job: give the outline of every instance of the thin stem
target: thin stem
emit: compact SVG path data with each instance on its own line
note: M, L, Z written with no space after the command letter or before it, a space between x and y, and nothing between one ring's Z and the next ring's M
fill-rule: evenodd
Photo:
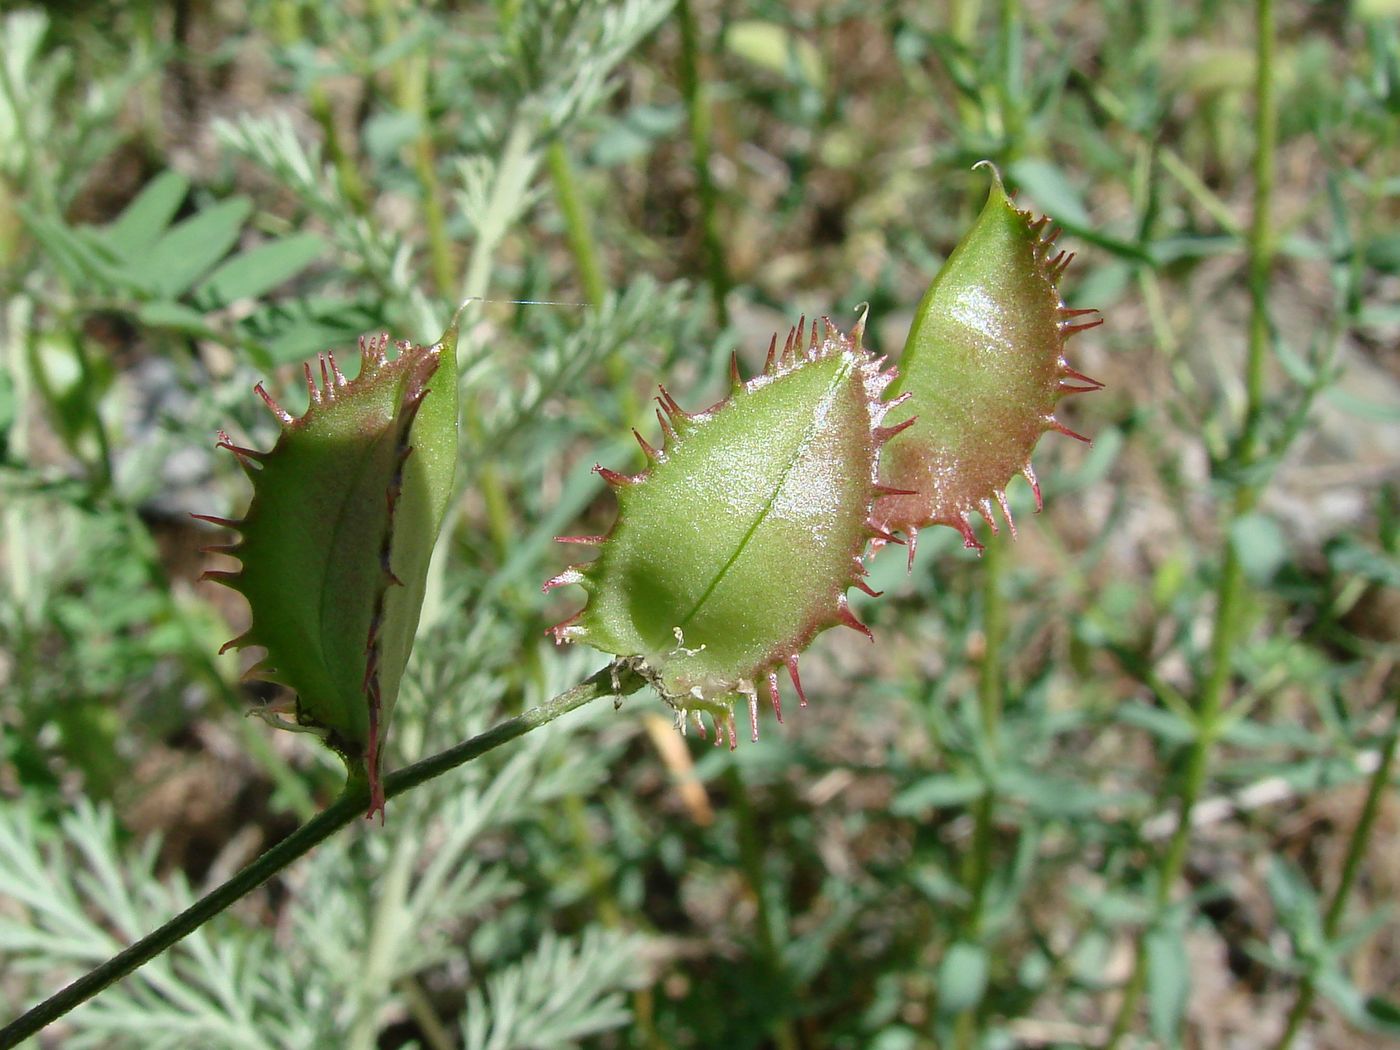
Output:
M369 790L362 778L352 778L335 802L171 920L0 1029L0 1050L8 1050L157 956L366 812ZM389 775L385 781L385 798L393 798L443 774L603 696L626 696L641 688L645 680L623 661L617 661L545 703L504 721L474 737Z
M367 948L357 972L354 991L356 1001L353 1019L346 1042L347 1050L372 1050L377 1044L377 1023L378 991L387 986L397 959L398 934L404 925L406 901L417 856L417 843L411 837L401 844L376 882L376 896Z
M719 326L728 326L729 317L726 300L731 284L716 210L717 194L710 168L711 140L711 116L707 92L700 71L699 29L689 0L679 0L676 7L681 37L680 72L681 86L687 105L692 151L700 201L702 234L708 277Z
M731 764L726 771L736 817L741 866L756 906L755 920L759 937L759 947L769 978L781 993L777 998L778 1003L789 1002L791 997L787 993L788 976L779 947L764 872L764 844L756 826L755 817L741 769L737 764ZM784 1014L774 1016L770 1033L778 1050L794 1050L799 1045L791 1016Z
M313 117L322 129L325 152L335 171L338 185L347 202L358 216L369 215L369 197L361 175L353 157L347 152L335 120L330 98L323 84L318 81L311 84L308 89L308 106Z
M1360 815L1350 837L1339 881L1324 917L1323 932L1326 940L1331 941L1337 936L1347 903L1369 845L1370 838L1383 796L1389 787L1400 736L1400 691L1395 696L1396 707L1390 731L1381 751L1379 762L1371 777ZM1276 1046L1277 1050L1289 1050L1313 1003L1316 987L1313 975L1308 973L1301 979L1295 1001L1289 1013L1285 1030Z
M976 805L972 843L966 860L964 880L970 901L963 923L962 938L970 942L979 941L983 931L987 887L991 872L993 832L997 801L993 784L995 767L999 761L1003 690L1002 651L1006 628L1006 608L1002 585L1005 554L1003 539L995 534L988 538L982 563L984 645L979 675L978 704L981 735L981 760L987 768L986 789ZM955 1046L969 1048L976 1044L977 1008L973 1005L964 1009L956 1019Z
M556 136L546 150L546 159L557 204L565 224L566 237L577 268L579 280L587 300L595 308L601 305L607 291L607 286L599 259L595 240L577 188L577 181L568 151L562 140Z
M427 1045L432 1050L454 1050L456 1043L453 1037L437 1014L431 1001L419 982L411 977L405 977L396 982L396 986L405 1001L410 1014L422 1033Z
M577 188L577 181L567 148L561 138L554 138L545 153L558 208L564 220L566 236L586 299L595 310L601 307L607 295L607 285L599 258L596 239ZM608 357L606 365L613 388L618 398L620 417L629 422L638 416L639 406L625 354L620 348Z
M8 459L17 464L26 463L29 455L29 421L32 382L26 341L33 338L33 302L17 295L0 305L0 321L0 365L11 380L13 395L13 415L8 434ZM5 548L7 552L4 573L14 605L25 620L31 613L30 601L34 592L34 564L30 541L31 526L17 500L6 499L3 514Z
M15 117L14 135L21 148L20 181L31 191L44 214L53 214L59 211L53 180L44 177L40 171L32 132L27 120L29 107L16 88L7 63L0 61L0 89L4 94Z
M458 365L464 435L471 451L463 463L475 466L468 478L482 494L487 508L489 530L497 553L504 554L514 541L514 528L505 486L491 458L481 453L486 443L485 429L467 378L472 363L473 341L465 335L472 330L480 303L472 301L486 295L495 252L510 223L519 212L528 193L536 162L530 153L533 140L532 126L523 114L518 112L497 161L488 203L480 219L461 288L459 326L464 337L458 340ZM440 533L429 565L421 623L425 628L437 622L444 613L445 579L449 547L455 534L451 512Z
M1249 468L1260 455L1260 429L1264 408L1264 368L1269 342L1269 279L1273 258L1272 209L1273 168L1277 118L1273 79L1275 26L1272 0L1256 0L1256 134L1254 169L1256 187L1248 266L1251 307L1248 348L1245 367L1246 407L1236 454L1238 468ZM1193 812L1207 779L1214 745L1218 738L1233 669L1233 654L1243 630L1246 599L1245 576L1227 523L1223 563L1217 587L1217 603L1210 650L1210 673L1202 688L1196 709L1196 730L1184 772L1178 802L1178 823L1158 866L1155 902L1158 915L1168 906L1189 850ZM1116 1048L1132 1023L1147 977L1146 937L1138 940L1134 963L1106 1047ZM1258 499L1258 487L1246 481L1238 485L1231 505L1230 523L1251 511Z
M949 33L964 55L970 54L976 40L981 11L981 0L951 0L948 15ZM956 103L960 125L966 134L978 133L985 129L985 112L978 102L961 91L956 91Z
M419 48L395 65L395 101L400 110L417 118L419 132L409 147L410 160L423 197L423 215L428 239L430 268L436 291L445 298L451 295L455 279L455 265L450 237L447 232L441 185L437 173L427 102L429 63L427 54ZM392 46L400 37L397 13L391 0L376 0L372 5L379 20L382 43L387 47Z
M1269 342L1269 285L1273 261L1274 235L1271 205L1274 182L1274 158L1277 134L1277 111L1274 90L1273 65L1276 32L1272 0L1256 0L1256 109L1255 120L1256 138L1254 159L1255 205L1249 239L1249 285L1251 301L1249 353L1246 364L1246 411L1239 456L1247 466L1258 456L1259 429L1264 409L1264 368Z
M536 161L531 155L533 136L532 125L523 112L518 112L502 147L495 170L487 205L479 221L476 239L470 254L461 290L462 301L483 297L487 294L493 256L510 223L520 210L521 204L528 192ZM469 362L470 346L464 339L458 347L459 370L464 371ZM469 320L474 319L477 304L467 305L463 318L463 329L469 328Z
M470 256L462 290L463 300L485 297L493 258L510 220L518 211L520 202L527 193L534 164L530 157L532 137L529 122L520 114L508 135L497 166L489 201ZM486 505L489 529L498 555L507 552L515 540L514 524L504 483L490 457L484 457L478 465L476 480ZM480 450L487 439L473 399L463 398L464 422L468 438ZM465 375L469 340L459 342L459 367ZM466 307L462 323L465 331L474 315L477 303Z
M335 171L339 189L356 214L363 216L368 214L368 198L363 181L352 157L346 152L336 125L329 96L322 81L314 80L307 87L308 108L322 130L325 152ZM290 48L302 41L304 35L299 5L291 0L280 0L274 6L272 13L272 30L274 39L284 48Z
M1020 154L1023 144L1025 124L1025 104L1023 80L1023 54L1020 0L1002 0L999 13L1000 60L1001 66L998 89L1004 146L1004 161L1009 164Z

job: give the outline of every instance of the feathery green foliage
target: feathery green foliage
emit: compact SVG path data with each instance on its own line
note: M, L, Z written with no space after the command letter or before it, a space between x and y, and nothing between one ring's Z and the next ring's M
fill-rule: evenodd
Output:
M887 551L849 603L880 644L831 631L802 660L811 713L731 753L677 738L648 704L596 705L396 797L387 826L345 828L237 907L52 1028L63 1045L461 1045L953 1047L1141 1040L1338 1045L1392 1033L1400 968L1385 839L1395 820L1396 379L1397 24L1390 4L1288 5L778 5L661 1L344 6L258 0L242 11L219 5L24 5L0 26L0 830L0 1026L329 804L343 779L334 755L241 715L285 700L217 645L248 625L237 597L192 580L227 563L196 551L214 537L187 514L243 505L247 483L209 441L218 426L269 449L278 430L247 392L257 379L295 416L305 405L294 363L376 331L430 344L467 297L587 303L586 307L468 303L458 346L461 456L384 762L395 771L571 687L598 669L595 655L545 641L546 625L577 607L537 589L563 566L555 535L606 533L615 501L591 468L645 469L627 435L656 381L696 406L721 396L730 349L746 357L791 317L872 308L864 345L890 355L940 319L914 306L985 207L987 158L1021 207L1051 215L1080 259L1053 288L1067 309L1100 307L1107 323L1073 342L1071 364L1108 385L1052 409L1094 446L1047 440L1034 450L1046 510L1026 486L1001 484L1021 536L991 536L975 559L951 529L924 529L912 574ZM948 416L907 407L946 439L957 388L920 384ZM912 374L936 359L928 343L903 361Z

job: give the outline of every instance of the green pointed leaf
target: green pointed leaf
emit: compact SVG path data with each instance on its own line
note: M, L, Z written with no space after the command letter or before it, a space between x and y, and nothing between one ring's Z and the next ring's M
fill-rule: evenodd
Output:
M589 594L586 608L554 629L557 639L580 641L633 660L682 720L706 711L734 742L732 704L739 695L748 700L753 735L757 737L757 688L763 679L777 708L777 668L787 664L796 685L796 656L821 631L840 622L864 631L848 609L845 590L862 579L879 445L890 433L877 425L889 405L878 402L889 376L860 345L860 328L848 339L827 323L805 346L802 326L791 333L781 354L772 349L764 372L744 384L735 369L731 397L703 413L687 414L662 390L664 445L659 451L642 442L653 463L644 474L628 477L598 468L618 493L619 517L608 537L582 537L581 542L602 543L597 560L569 569L545 586L580 583Z
M135 315L141 323L151 327L170 329L208 337L216 334L207 321L205 313L178 301L156 300L140 304Z
M1149 1023L1154 1036L1168 1046L1177 1046L1181 1024L1189 1001L1190 991L1189 961L1181 925L1178 921L1156 925L1145 934Z
M142 261L147 282L162 296L173 299L185 292L232 249L244 224L252 211L252 203L245 198L235 198L215 205L173 226L149 248L149 252Z
M994 529L996 504L1011 522L1004 489L1015 475L1024 474L1041 497L1029 462L1033 448L1046 430L1070 432L1053 416L1057 402L1067 394L1097 389L1102 385L1071 369L1063 357L1067 337L1080 328L1097 326L1096 311L1066 311L1056 285L1069 257L1055 253L1046 221L1014 208L996 177L987 202L975 224L951 254L918 306L891 394L911 394L916 423L892 441L883 458L883 476L887 485L913 493L881 502L878 518L887 530L904 530L913 547L919 529L934 523L958 528L967 547L981 548L971 528L971 515L980 513Z
M890 804L890 812L897 816L912 816L926 813L932 809L964 806L986 794L986 784L978 777L960 774L933 774L917 781L906 788L893 798Z
M189 191L189 181L175 171L165 171L147 184L111 225L102 231L108 244L116 251L133 259L150 247L165 230L176 213Z
M209 519L237 529L242 541L229 551L243 563L238 573L210 575L245 595L253 612L252 626L229 646L263 646L267 655L257 671L296 690L296 723L317 730L345 759L353 775L366 775L371 787L371 813L384 806L379 784L383 740L411 649L424 594L428 563L451 493L457 446L456 324L431 348L400 344L398 357L386 359L387 337L361 342L362 362L358 378L347 382L329 353L319 358L319 379L305 366L311 404L303 417L292 417L257 388L283 424L276 447L266 454L236 447L222 434L220 444L236 454L251 478L255 495L242 522Z
M74 286L110 291L143 292L147 290L147 284L142 275L128 266L123 267L111 248L98 234L88 227L71 228L58 219L38 214L21 204L17 210L35 238L44 248L49 258Z
M197 298L221 306L245 298L257 298L304 270L324 254L325 245L321 238L311 233L301 233L264 244L235 256L220 265L194 291Z

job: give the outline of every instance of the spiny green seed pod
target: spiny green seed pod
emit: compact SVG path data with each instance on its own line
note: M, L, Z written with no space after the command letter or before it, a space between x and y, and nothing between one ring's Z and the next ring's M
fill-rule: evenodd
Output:
M853 585L868 591L862 557L872 536L884 536L869 522L873 504L885 491L876 482L881 443L903 428L879 425L893 403L880 400L893 374L860 345L864 318L848 338L827 322L804 345L805 321L790 333L780 353L774 337L763 373L743 382L734 357L731 395L705 412L686 414L662 387L658 415L665 443L658 450L636 435L651 464L634 477L596 468L618 494L618 519L607 536L560 537L562 541L600 546L597 560L570 568L545 584L546 588L579 583L588 593L587 607L552 629L558 641L581 641L632 661L676 712L682 730L691 716L703 735L703 711L735 746L733 703L742 696L748 703L752 736L758 736L758 687L762 682L781 722L777 669L786 665L801 703L806 703L797 669L798 655L821 630L840 624L870 634L849 610L845 590Z
M358 377L347 381L330 352L319 356L319 387L310 364L304 366L310 405L299 419L282 409L259 384L255 389L281 423L281 434L270 453L237 446L221 431L218 444L235 455L253 484L253 499L243 520L195 516L239 532L240 542L217 550L240 559L240 570L205 574L243 594L252 609L252 626L223 648L263 646L266 657L249 672L285 684L296 692L295 725L317 733L344 758L351 775L368 779L372 815L383 810L381 771L384 740L421 611L429 559L451 495L457 448L456 324L431 348L400 343L394 360L386 359L388 336L360 341L362 360Z
M1052 430L1088 442L1060 422L1053 413L1059 400L1068 394L1099 390L1103 385L1070 367L1063 356L1068 337L1103 322L1075 320L1098 311L1066 309L1056 285L1073 256L1061 251L1051 257L1058 231L1048 232L1049 221L1013 207L994 168L994 181L984 210L941 268L916 310L891 395L910 394L917 422L888 446L883 457L883 481L908 493L882 502L876 516L883 528L907 535L911 565L919 528L934 524L950 525L962 534L966 547L982 549L971 528L971 515L981 514L995 533L994 504L1000 505L1014 536L1015 529L1004 489L1018 473L1031 483L1039 511L1042 496L1029 458L1042 433Z

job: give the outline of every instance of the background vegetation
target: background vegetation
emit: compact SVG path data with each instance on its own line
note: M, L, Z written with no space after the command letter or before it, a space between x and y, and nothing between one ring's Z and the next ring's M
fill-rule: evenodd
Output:
M297 362L370 331L431 340L464 296L587 303L587 307L477 304L465 338L463 488L392 744L399 765L572 685L604 661L542 638L573 606L538 589L569 557L550 537L605 528L613 508L591 466L635 467L656 380L693 408L718 396L731 347L751 366L795 317L872 306L871 342L897 354L918 296L981 202L988 157L1078 252L1065 299L1105 310L1107 325L1075 340L1075 365L1109 385L1068 408L1093 448L1047 439L1036 459L1048 506L1033 517L1028 486L1012 486L1021 538L974 559L950 529L925 534L912 576L896 552L874 562L881 600L858 603L880 643L837 631L803 659L810 706L731 755L676 736L653 697L588 708L390 804L388 825L350 831L52 1031L49 1046L653 1047L1198 1046L1372 1046L1400 1032L1399 803L1392 774L1400 680L1400 12L1390 0L1318 3L801 3L652 0L468 3L67 2L4 14L0 42L0 996L7 1018L156 924L334 797L340 772L317 748L241 714L277 697L216 651L247 615L238 598L196 581L214 534L187 516L240 508L247 489L214 430L265 446L274 428L248 390L261 377L296 405Z

